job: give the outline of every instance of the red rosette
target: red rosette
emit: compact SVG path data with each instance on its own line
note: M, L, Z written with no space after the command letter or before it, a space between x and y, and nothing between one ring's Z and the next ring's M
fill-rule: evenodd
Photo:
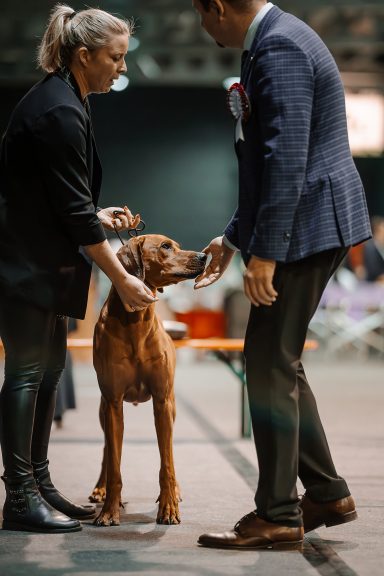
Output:
M239 83L233 83L229 88L227 92L227 104L230 111L233 116L237 121L240 117L243 122L245 122L249 119L251 112L251 106L249 98L247 94L243 85Z

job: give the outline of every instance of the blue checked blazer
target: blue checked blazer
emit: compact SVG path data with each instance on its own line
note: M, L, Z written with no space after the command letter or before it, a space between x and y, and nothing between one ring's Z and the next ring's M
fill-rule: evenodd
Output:
M242 69L241 81L250 99L251 113L249 120L243 123L244 141L240 140L235 144L239 167L239 189L238 208L225 230L225 236L240 249L246 263L251 255L283 262L294 261L331 248L358 244L371 236L369 220L363 187L351 155L348 140L343 86L334 59L318 35L302 21L274 6L261 21L251 48Z

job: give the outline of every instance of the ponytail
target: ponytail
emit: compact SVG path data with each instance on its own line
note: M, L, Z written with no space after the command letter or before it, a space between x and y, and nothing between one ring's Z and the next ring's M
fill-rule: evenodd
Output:
M129 36L132 32L132 25L128 22L99 9L88 9L77 12L67 5L57 4L52 11L45 32L38 50L38 65L45 71L50 73L70 64L74 49L78 46L85 46L91 51L105 46L114 35L125 34Z

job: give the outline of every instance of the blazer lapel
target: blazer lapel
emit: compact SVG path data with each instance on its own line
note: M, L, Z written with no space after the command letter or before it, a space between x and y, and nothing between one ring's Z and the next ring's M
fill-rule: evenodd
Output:
M244 87L248 80L251 69L251 65L256 53L258 44L277 19L284 12L276 6L273 6L261 21L256 33L250 49L241 70L241 83Z

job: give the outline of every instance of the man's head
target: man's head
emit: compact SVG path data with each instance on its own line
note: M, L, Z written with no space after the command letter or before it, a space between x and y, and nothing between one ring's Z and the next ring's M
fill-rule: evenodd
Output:
M227 3L232 5L233 7L239 11L248 10L252 4L254 4L253 0L226 0ZM200 0L200 2L205 10L208 11L212 0Z
M201 19L201 25L214 40L221 46L242 48L245 36L250 25L256 13L265 5L267 0L192 0L192 5L199 14Z

